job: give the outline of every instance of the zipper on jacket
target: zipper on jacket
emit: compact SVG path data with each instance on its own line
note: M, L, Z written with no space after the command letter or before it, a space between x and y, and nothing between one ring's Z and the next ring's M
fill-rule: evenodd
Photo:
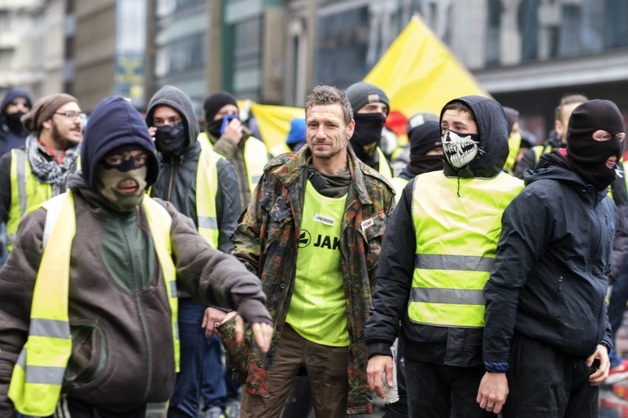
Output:
M129 229L125 221L122 217L118 217L119 220L122 226L128 250L131 255L131 275L135 289L134 294L134 298L142 332L147 353L146 367L147 371L147 380L145 386L145 390L143 399L147 399L150 388L150 384L152 377L152 351L150 345L149 336L147 331L146 322L141 307L140 297L141 289L140 280L138 273L136 258L136 252L131 243L129 237Z

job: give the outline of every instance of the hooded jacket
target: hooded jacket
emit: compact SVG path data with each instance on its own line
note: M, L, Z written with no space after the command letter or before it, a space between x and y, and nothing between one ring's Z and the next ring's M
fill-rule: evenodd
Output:
M504 212L496 262L484 291L487 302L484 347L484 361L488 371L507 370L513 333L520 333L530 338L552 346L561 351L583 358L592 354L600 343L612 348L611 329L607 319L605 299L611 267L611 251L617 220L615 205L605 191L599 192L571 170L559 150L543 156L534 172L526 178L526 187Z
M466 193L481 194L483 188L490 189L488 185L475 190L478 180L489 182L501 182L515 194L523 187L523 182L503 172L502 168L509 151L507 139L506 120L499 102L479 96L468 96L456 100L463 101L472 109L478 128L479 151L475 159L459 170L454 169L444 158L444 169L419 175L410 181L403 191L384 236L377 275L377 285L370 317L366 325L365 337L370 357L377 354L391 355L390 348L398 335L402 338L404 347L403 356L412 360L463 367L481 366L482 328L449 327L428 325L414 322L408 316L408 306L415 267L417 243L412 205L416 193L421 198L421 190L415 190L415 184L420 179L433 179L453 184L457 194L436 196L427 194L424 199L438 199L443 201L442 217L451 216L453 226L461 216L473 222L473 212L448 214L454 206L448 205L448 201L457 199Z
M197 223L196 202L196 177L202 145L196 140L200 131L191 100L184 92L175 87L167 85L160 89L152 98L149 103L146 118L147 124L151 127L156 106L166 105L173 108L180 114L186 130L187 147L181 155L174 157L160 156L161 172L150 192L151 196L156 197L169 201L182 213ZM233 247L230 238L237 225L237 221L241 210L237 177L233 165L227 160L222 158L217 162L218 180L218 190L216 196L216 210L219 232L219 242L218 249L229 254Z
M129 212L116 211L97 190L96 167L108 151L120 145L136 145L146 149L149 185L157 176L157 159L152 140L140 115L123 98L107 98L93 112L83 141L82 156L84 172L73 173L67 186L73 191L76 220L76 231L70 252L69 320L72 337L72 353L66 369L62 391L67 396L92 405L104 406L121 411L135 408L150 402L164 402L172 395L175 379L175 369L171 320L167 291L144 209L140 206ZM237 309L253 322L271 322L264 306L265 297L258 278L251 274L233 257L210 248L189 219L177 212L171 204L155 199L171 215L170 242L177 275L177 287L186 291L204 303ZM15 248L0 274L0 418L13 417L12 407L7 397L7 389L15 361L27 338L34 285L41 261L46 210L39 207L22 220Z
M6 116L5 109L11 101L19 97L25 98L32 103L31 95L24 89L17 87L8 89L0 105L0 156L4 155L12 149L23 147L25 139L28 135L28 131L20 124L20 129L16 130L10 128L6 121Z

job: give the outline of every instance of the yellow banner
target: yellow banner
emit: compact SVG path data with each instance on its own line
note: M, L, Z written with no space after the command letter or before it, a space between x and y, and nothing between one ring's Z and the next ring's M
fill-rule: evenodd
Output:
M408 25L398 36L363 81L376 85L386 92L390 100L391 111L386 125L401 136L405 134L405 123L411 116L425 111L439 115L442 108L449 100L466 95L479 95L490 97L473 76L455 57L441 41L416 14Z
M278 155L276 151L284 145L290 129L292 119L296 117L305 118L305 112L303 108L271 105L262 105L252 102L251 105L251 111L257 122L262 138L273 155Z

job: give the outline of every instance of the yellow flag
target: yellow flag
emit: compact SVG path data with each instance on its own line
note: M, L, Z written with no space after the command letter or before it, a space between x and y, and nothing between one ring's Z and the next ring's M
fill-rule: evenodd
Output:
M386 125L399 135L405 135L405 121L416 113L427 112L439 115L442 108L449 100L466 95L490 96L480 85L470 72L460 64L451 52L419 17L415 15L407 26L398 36L363 81L376 85L386 92L390 100L391 111Z
M278 148L284 148L288 151L287 146L284 146L291 124L292 119L296 117L305 118L305 112L303 108L271 105L262 105L252 102L251 105L251 111L257 122L262 138L273 155L278 155Z

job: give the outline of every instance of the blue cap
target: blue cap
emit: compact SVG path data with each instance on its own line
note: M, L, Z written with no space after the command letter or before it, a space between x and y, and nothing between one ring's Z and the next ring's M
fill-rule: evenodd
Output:
M293 144L306 141L306 129L305 118L296 117L291 120L290 129L289 133L286 139L286 144L290 145Z

